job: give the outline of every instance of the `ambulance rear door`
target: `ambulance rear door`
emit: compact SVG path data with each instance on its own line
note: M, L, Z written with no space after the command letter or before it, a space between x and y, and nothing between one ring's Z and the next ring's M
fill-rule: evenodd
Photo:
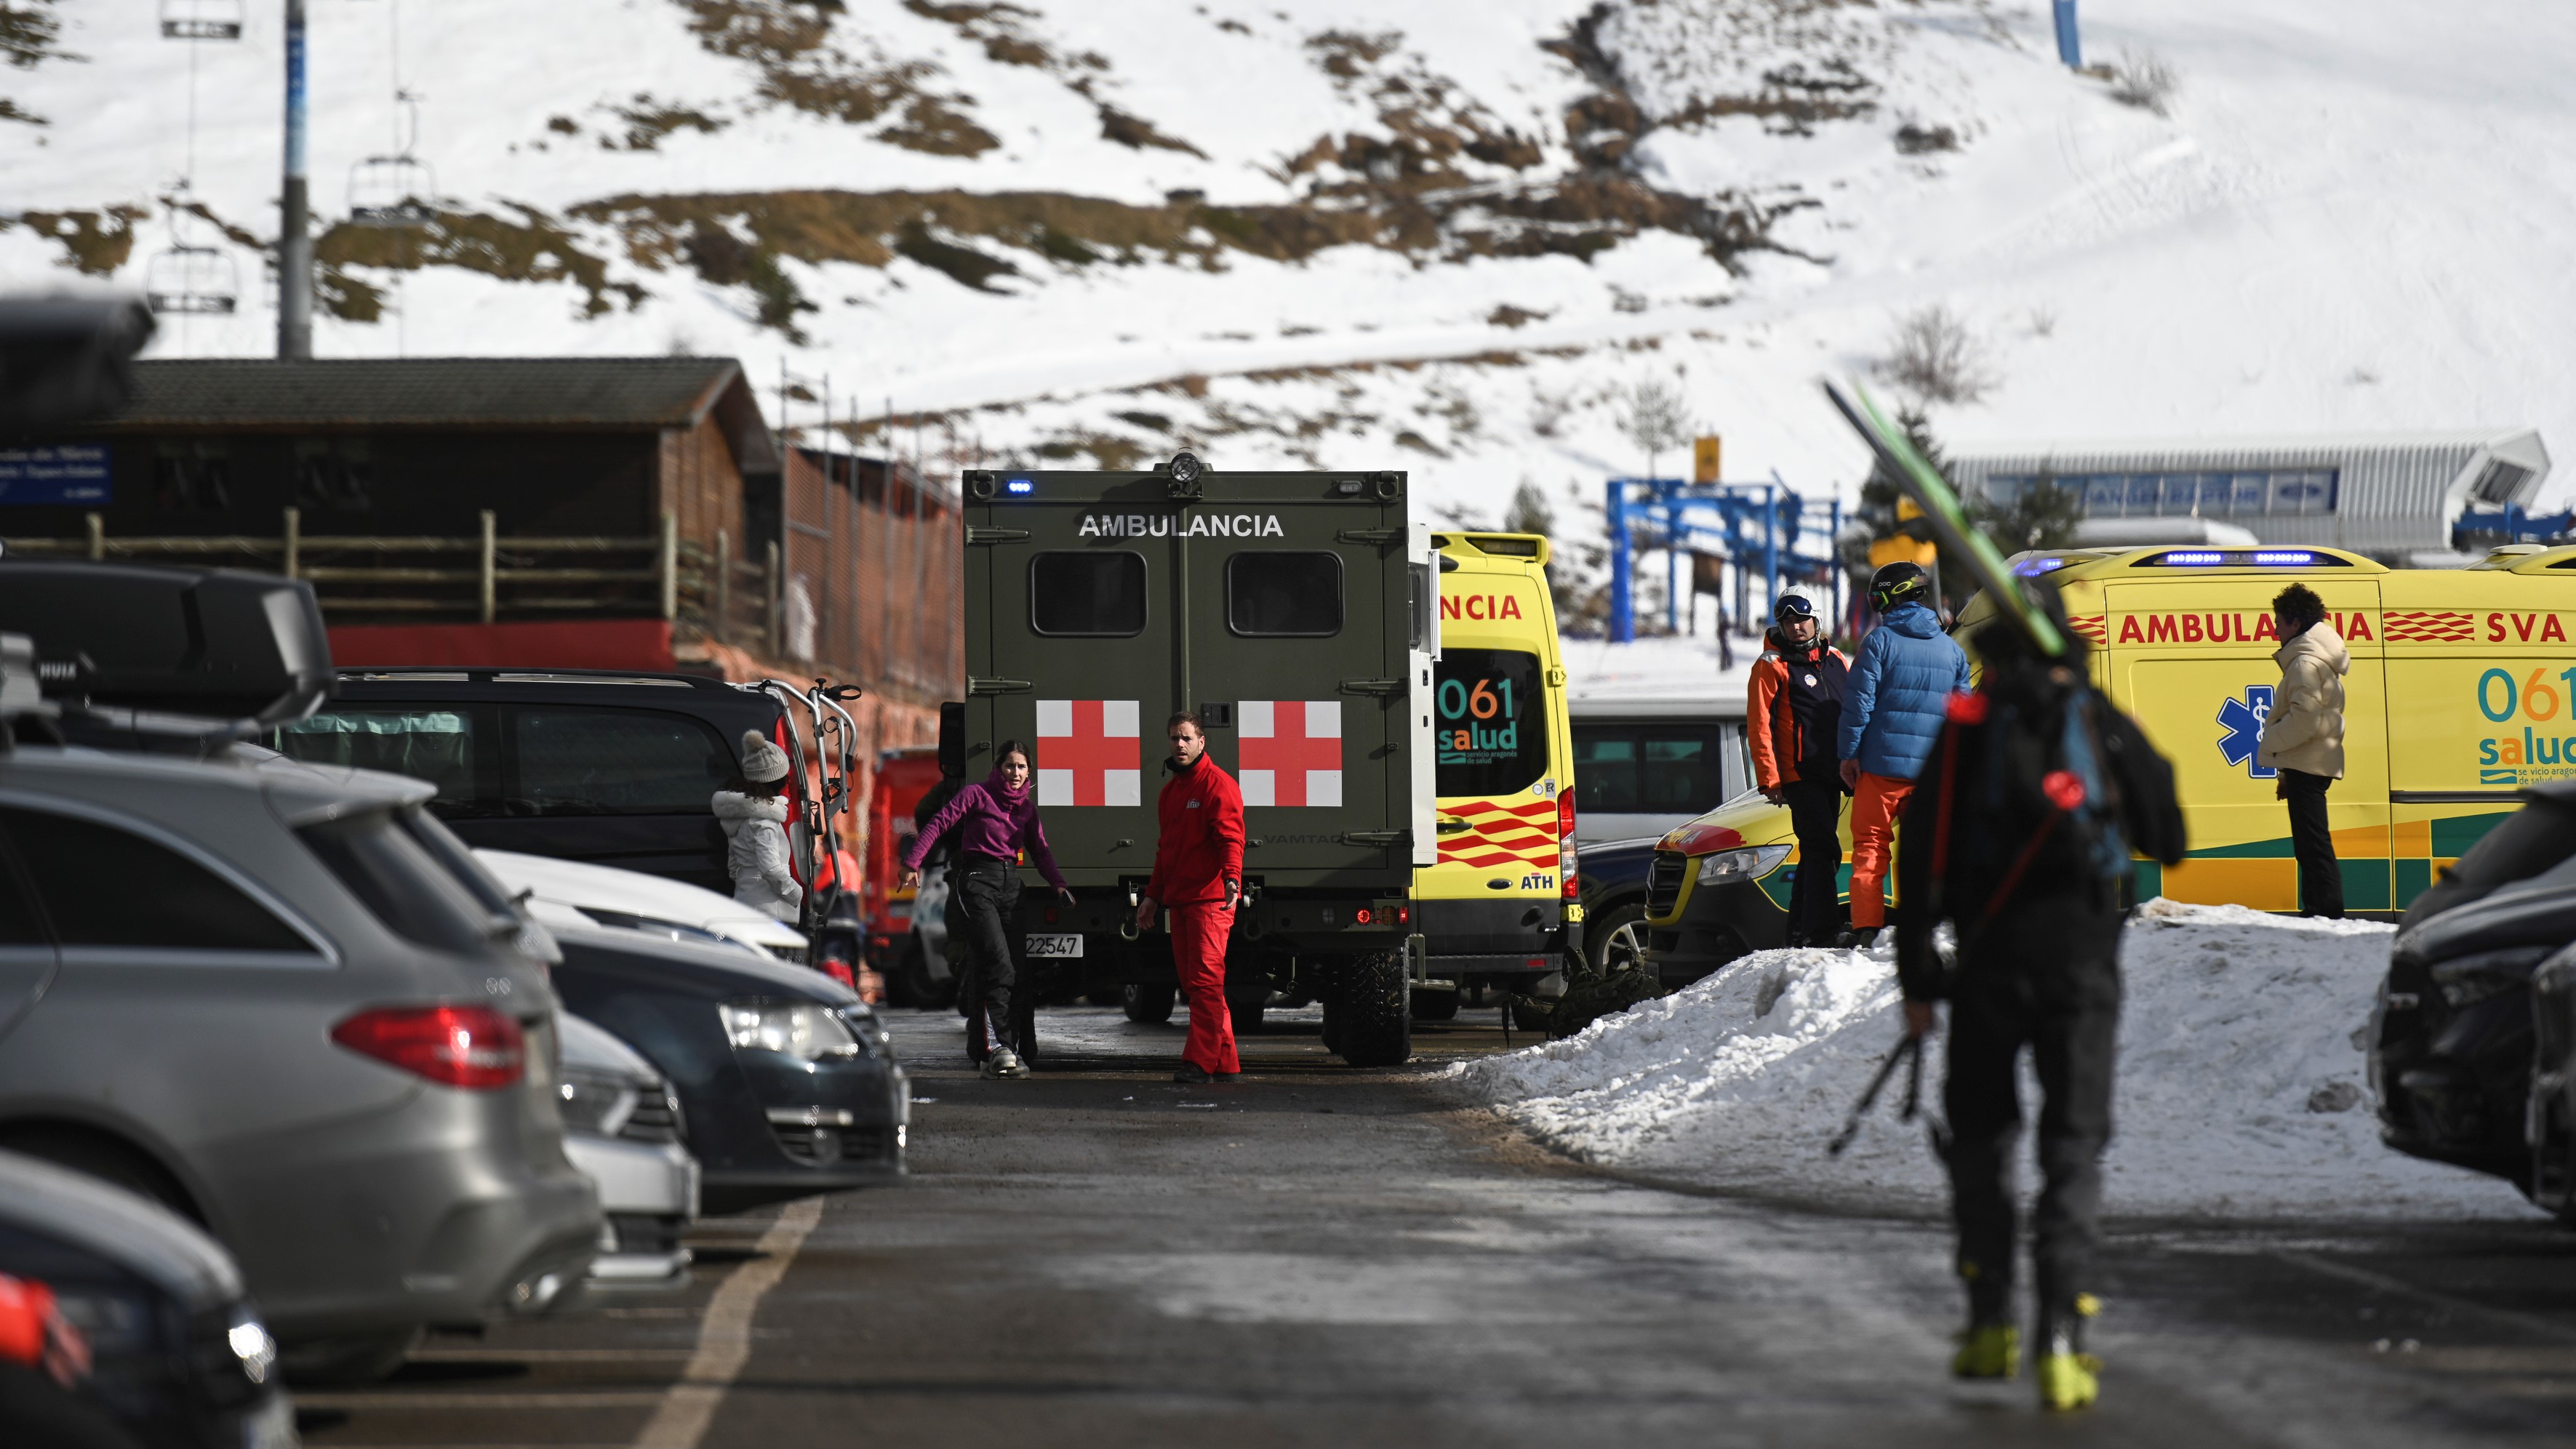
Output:
M2277 796L2278 774L2257 764L2257 744L2279 680L2270 601L2295 577L2320 594L2353 659L2345 685L2345 777L2328 793L2329 816L2349 910L2390 909L2387 700L2377 572L2342 575L2323 569L2197 572L2177 564L2107 582L2102 637L2108 640L2114 694L2173 764L2189 830L2190 858L2173 867L2139 866L2140 887L2179 901L2238 904L2277 912L2297 909L2298 885L2285 805Z

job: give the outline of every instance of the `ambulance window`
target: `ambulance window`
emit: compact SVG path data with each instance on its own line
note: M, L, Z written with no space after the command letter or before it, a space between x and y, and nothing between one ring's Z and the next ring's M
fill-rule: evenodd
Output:
M1265 551L1235 553L1226 565L1229 627L1236 635L1251 637L1328 637L1339 633L1343 624L1342 563L1338 554L1322 551Z
M1052 636L1129 637L1142 633L1146 618L1146 573L1143 555L1132 552L1054 551L1035 554L1030 565L1031 624L1035 633Z
M1514 794L1536 784L1548 771L1547 706L1539 657L1523 651L1448 648L1437 666L1434 713L1437 793L1445 797Z

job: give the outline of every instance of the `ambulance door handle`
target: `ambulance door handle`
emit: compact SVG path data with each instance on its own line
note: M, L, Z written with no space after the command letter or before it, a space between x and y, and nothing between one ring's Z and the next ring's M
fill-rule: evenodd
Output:
M1408 682L1403 678L1382 679L1346 679L1339 682L1340 693L1389 697L1409 693Z
M1031 536L1027 530L1001 528L969 527L966 532L966 542L970 545L978 545L1025 541Z
M1034 688L1030 681L1005 678L979 678L969 677L967 693L971 696L980 696L1016 692L1028 692Z

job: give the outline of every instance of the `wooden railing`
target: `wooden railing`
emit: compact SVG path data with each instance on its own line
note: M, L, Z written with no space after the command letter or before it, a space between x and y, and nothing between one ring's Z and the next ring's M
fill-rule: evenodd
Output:
M533 615L664 617L716 640L779 653L783 643L780 550L772 541L759 561L739 559L725 530L707 547L679 538L675 517L665 513L657 536L500 536L493 511L480 512L478 536L306 535L298 509L287 508L279 535L111 537L100 514L87 514L85 537L5 539L8 555L245 567L311 582L327 619L440 616L489 622Z

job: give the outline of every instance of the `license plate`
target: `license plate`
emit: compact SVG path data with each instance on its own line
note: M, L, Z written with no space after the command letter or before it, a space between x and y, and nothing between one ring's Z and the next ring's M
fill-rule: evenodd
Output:
M1025 946L1026 955L1032 958L1083 958L1083 936L1079 934L1033 934L1026 937Z

